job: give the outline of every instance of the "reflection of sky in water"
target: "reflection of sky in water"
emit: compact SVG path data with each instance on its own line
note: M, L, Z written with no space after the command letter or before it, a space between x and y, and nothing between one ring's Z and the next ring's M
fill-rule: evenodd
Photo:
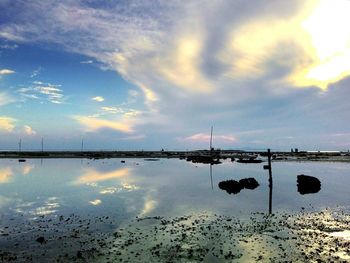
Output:
M0 167L0 184L10 182L14 173L19 173L23 175L26 175L30 173L33 168L34 170L34 164L24 164L20 166L8 166Z
M125 164L120 163L120 159L99 160L95 161L72 159L50 160L29 160L25 163L19 163L15 160L0 160L0 211L5 214L20 213L32 218L44 215L56 215L73 213L88 214L109 214L120 220L136 216L160 215L169 216L174 216L205 211L215 213L232 214L237 215L242 213L259 212L267 212L269 195L268 180L268 172L262 169L263 164L243 164L227 162L212 167L213 190L211 186L210 165L194 164L178 160L161 160L157 162L150 162L133 159L127 159ZM350 164L342 163L298 163L294 162L286 163L273 163L273 211L299 211L303 206L307 209L334 206L348 206L350 199L347 190L350 180ZM244 189L237 195L230 195L219 189L217 185L221 181L230 179L237 180L253 176L261 185L254 190ZM296 181L296 175L304 173L321 179L321 191L315 194L301 195L297 192Z

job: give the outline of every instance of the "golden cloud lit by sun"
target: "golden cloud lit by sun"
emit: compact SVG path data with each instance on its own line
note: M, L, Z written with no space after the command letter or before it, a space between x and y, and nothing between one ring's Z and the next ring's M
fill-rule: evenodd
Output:
M77 116L73 116L73 118L86 128L89 131L97 131L95 130L106 128L115 130L126 133L130 133L133 131L131 125L126 121L128 120L114 121L96 118L95 117Z
M322 89L327 89L328 85L337 81L350 74L350 26L350 1L344 0L313 0L306 3L296 16L287 19L272 17L259 17L233 30L225 49L217 56L220 60L231 65L231 69L227 76L234 78L245 78L251 75L258 76L263 76L269 73L267 64L272 63L291 69L291 73L286 77L286 81L298 87L316 86ZM294 46L294 50L285 48L291 45Z
M4 116L0 116L0 133L1 131L6 132L12 132L14 130L15 126L15 120L12 118L11 118Z
M326 89L328 84L335 82L350 74L350 15L350 1L344 0L338 0L334 1L326 0L320 0L309 17L302 22L302 28L309 34L311 41L311 47L313 48L316 55L314 62L306 71L305 77L306 83L314 83L321 88Z
M207 92L212 91L213 88L209 80L205 78L200 69L201 59L203 48L203 41L200 35L185 35L177 39L174 49L167 55L165 59L160 59L155 62L156 67L163 77L178 87L194 92L196 91Z

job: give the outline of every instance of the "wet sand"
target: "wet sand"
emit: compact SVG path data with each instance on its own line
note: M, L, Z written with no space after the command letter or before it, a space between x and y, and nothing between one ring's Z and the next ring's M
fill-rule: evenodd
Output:
M261 213L255 213L245 219L208 213L195 214L172 218L154 217L137 218L119 225L107 216L88 216L82 217L78 215L62 216L55 215L45 216L30 220L20 216L15 219L8 219L2 218L2 225L0 229L0 261L5 262L209 262L350 262L350 215L345 213L340 208L336 210L325 210L318 212L301 212L293 214L283 213L268 215Z

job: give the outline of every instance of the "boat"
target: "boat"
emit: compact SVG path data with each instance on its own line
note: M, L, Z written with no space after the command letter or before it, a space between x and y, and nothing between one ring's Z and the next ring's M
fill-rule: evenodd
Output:
M260 159L238 159L237 162L240 163L261 163L264 161Z
M209 155L197 155L193 156L188 156L186 159L186 161L194 163L212 164L220 164L221 162L219 158L214 158L213 156Z

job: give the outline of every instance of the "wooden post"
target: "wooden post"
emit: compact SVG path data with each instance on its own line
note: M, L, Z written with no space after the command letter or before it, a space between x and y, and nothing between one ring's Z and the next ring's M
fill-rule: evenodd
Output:
M210 173L211 185L212 191L213 189L213 184L212 171L212 164L210 164Z
M271 158L271 154L270 149L267 150L268 158L268 162L269 178L269 215L273 214L272 213L272 190L273 186L272 173Z

